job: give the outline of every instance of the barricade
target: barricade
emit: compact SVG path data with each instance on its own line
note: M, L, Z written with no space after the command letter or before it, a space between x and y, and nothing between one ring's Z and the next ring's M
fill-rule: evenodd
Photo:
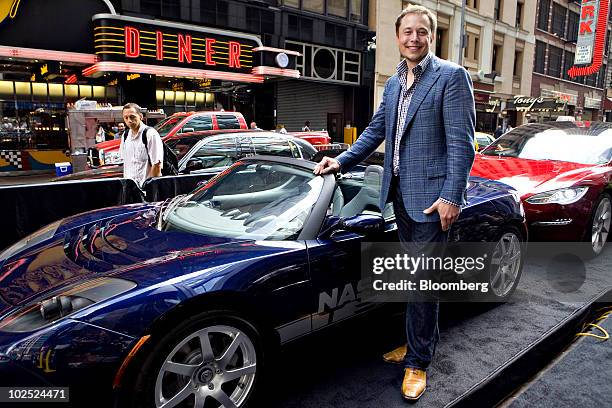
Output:
M2 214L4 226L0 235L0 248L6 247L44 226L59 219L90 210L119 205L143 202L142 193L133 180L125 179L101 179L97 180L83 180L22 185L0 187L0 214Z

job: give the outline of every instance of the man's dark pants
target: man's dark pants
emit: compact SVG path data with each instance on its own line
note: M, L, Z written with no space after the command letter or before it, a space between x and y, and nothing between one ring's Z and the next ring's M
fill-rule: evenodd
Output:
M432 360L439 337L438 321L439 305L438 299L424 302L413 298L407 302L406 319L406 329L408 350L404 362L405 368L417 368L425 371ZM392 197L399 238L403 248L415 256L425 255L436 256L431 248L423 244L432 243L446 243L448 239L448 232L442 231L440 221L423 223L416 222L410 218L405 209L400 188L399 177L395 175L392 180L390 192ZM417 286L419 278L429 278L425 275L417 274ZM430 276L434 281L436 276ZM440 249L440 245L434 248ZM411 277L415 281L415 276Z

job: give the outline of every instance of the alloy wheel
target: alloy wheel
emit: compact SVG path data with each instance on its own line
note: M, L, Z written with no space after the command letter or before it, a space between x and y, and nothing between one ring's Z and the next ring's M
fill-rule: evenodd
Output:
M593 217L591 232L591 244L594 255L598 255L602 251L607 240L611 224L612 206L610 200L606 195L599 203Z
M506 232L500 239L496 245L492 255L491 264L490 285L491 289L496 296L502 298L508 295L514 286L520 271L522 259L522 244L517 235L511 232Z
M254 385L256 370L256 351L252 340L242 330L226 325L214 325L199 330L185 337L166 357L158 373L155 385L155 403L158 408L185 407L205 408L212 407L236 408L243 405Z

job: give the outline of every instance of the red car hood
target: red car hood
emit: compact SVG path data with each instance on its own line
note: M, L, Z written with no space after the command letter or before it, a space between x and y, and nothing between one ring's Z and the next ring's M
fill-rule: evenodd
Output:
M580 181L609 170L608 166L600 165L592 165L550 160L536 160L506 157L487 156L478 154L472 167L471 175L500 181L513 187L523 196L550 190L568 187L573 185Z

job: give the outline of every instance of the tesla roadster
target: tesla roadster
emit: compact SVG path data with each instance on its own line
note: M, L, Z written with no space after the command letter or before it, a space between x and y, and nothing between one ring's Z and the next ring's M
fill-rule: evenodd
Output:
M125 407L241 407L254 402L270 352L287 343L372 309L378 304L362 302L359 284L361 243L377 235L397 239L392 208L377 209L383 168L376 165L363 165L341 177L312 175L315 163L291 158L256 156L242 159L193 192L164 202L115 207L88 212L55 222L4 250L0 255L0 386L70 386L71 399L81 397L98 403L108 397ZM519 195L501 183L475 178L470 180L467 205L450 233L453 239L490 241L496 247L488 271L492 291L498 300L507 298L519 281L526 230Z

